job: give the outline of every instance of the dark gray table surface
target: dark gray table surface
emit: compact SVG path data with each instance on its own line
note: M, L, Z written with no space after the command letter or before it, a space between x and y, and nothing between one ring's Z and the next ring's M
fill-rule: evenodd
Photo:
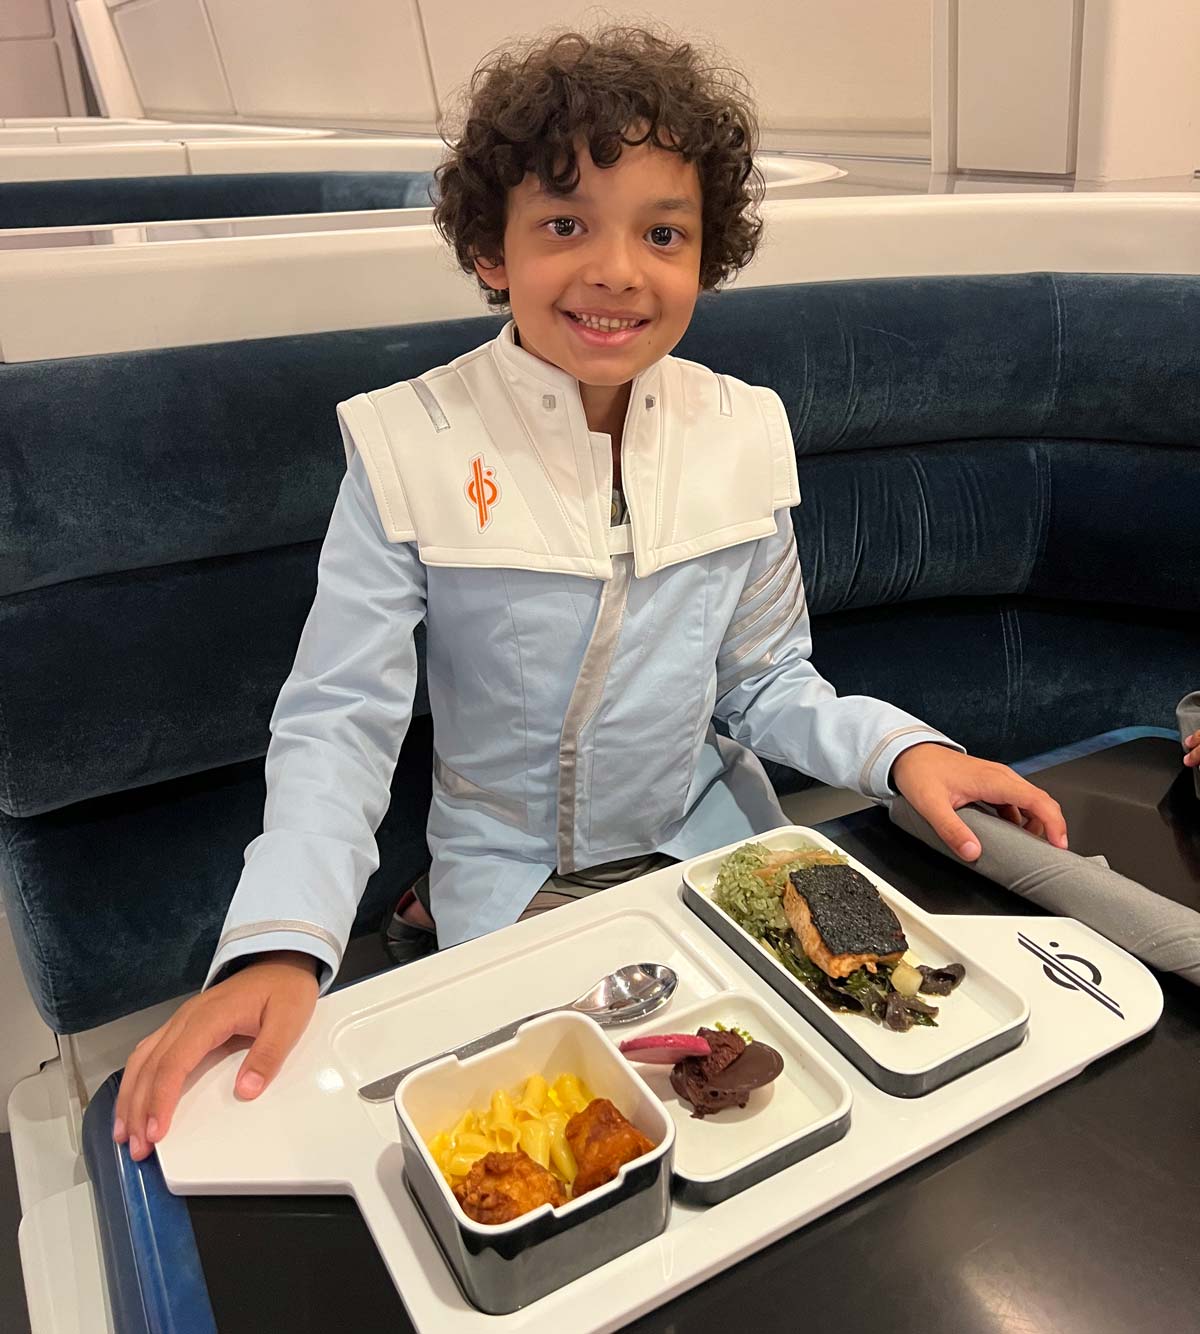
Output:
M1200 990L1167 977L1163 1018L1151 1033L1104 1058L1070 1081L627 1327L638 1334L833 1329L849 1334L1124 1334L1141 1331L1200 1332ZM187 1202L220 1334L270 1330L404 1334L412 1328L353 1203L346 1200L195 1198ZM1116 868L1200 908L1200 805L1191 794L1191 773L1180 771L1178 743L1148 737L1038 772L1035 779L1064 803L1076 851L1104 853ZM873 810L822 829L921 905L936 912L1029 915L1032 907L897 832Z

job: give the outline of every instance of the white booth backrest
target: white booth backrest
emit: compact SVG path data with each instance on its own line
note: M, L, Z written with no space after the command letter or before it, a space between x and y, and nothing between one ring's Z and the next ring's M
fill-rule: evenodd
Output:
M184 126L180 133L163 142L139 141L124 143L61 143L27 146L7 146L0 130L0 182L202 174L276 172L355 172L429 170L439 159L443 147L438 139L375 136L343 137L321 134L252 136L221 138L189 138Z
M298 139L318 139L336 137L341 132L330 129L225 125L176 125L138 124L110 126L100 125L16 127L0 124L0 148L21 147L37 147L48 149L67 144L83 146L143 142L186 142L195 140Z
M431 225L171 242L137 246L0 252L0 360L21 361L359 327L373 327L483 314L485 308L471 281L458 270ZM1114 194L925 196L781 201L765 204L766 235L758 258L738 279L738 287L870 277L1039 271L1200 273L1200 194Z

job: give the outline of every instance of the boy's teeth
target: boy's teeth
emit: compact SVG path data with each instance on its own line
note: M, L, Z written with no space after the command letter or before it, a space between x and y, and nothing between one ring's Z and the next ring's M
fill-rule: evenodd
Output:
M638 319L613 319L581 314L575 314L574 318L586 327L596 330L609 332L631 328L640 323Z

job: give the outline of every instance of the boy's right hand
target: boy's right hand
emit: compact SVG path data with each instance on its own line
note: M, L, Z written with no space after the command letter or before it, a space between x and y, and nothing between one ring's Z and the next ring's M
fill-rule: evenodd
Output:
M305 953L276 952L265 954L224 981L185 1002L166 1024L139 1043L127 1062L116 1103L113 1132L116 1143L128 1142L133 1160L145 1159L167 1132L187 1075L211 1052L236 1035L254 1038L235 1080L235 1093L247 1100L257 1097L274 1077L309 1023L318 996L317 959Z

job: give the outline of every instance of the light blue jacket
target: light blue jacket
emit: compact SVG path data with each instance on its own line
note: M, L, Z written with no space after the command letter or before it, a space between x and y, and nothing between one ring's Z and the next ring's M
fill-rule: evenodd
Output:
M321 960L323 986L335 975L366 880L379 864L374 834L388 806L391 776L411 714L417 678L413 631L423 619L427 628L427 676L435 733L434 790L428 826L432 906L443 948L512 923L549 876L658 850L684 859L786 822L756 754L874 798L890 797L889 771L900 752L921 741L952 742L908 714L873 698L839 697L809 661L812 640L790 509L799 501L790 429L776 395L669 357L635 380L621 446L628 525L609 528L610 437L588 431L575 380L519 348L509 325L495 341L418 380L350 400L339 408L349 463L321 555L317 596L272 718L263 833L251 843L208 979L241 955L279 949L305 950Z

